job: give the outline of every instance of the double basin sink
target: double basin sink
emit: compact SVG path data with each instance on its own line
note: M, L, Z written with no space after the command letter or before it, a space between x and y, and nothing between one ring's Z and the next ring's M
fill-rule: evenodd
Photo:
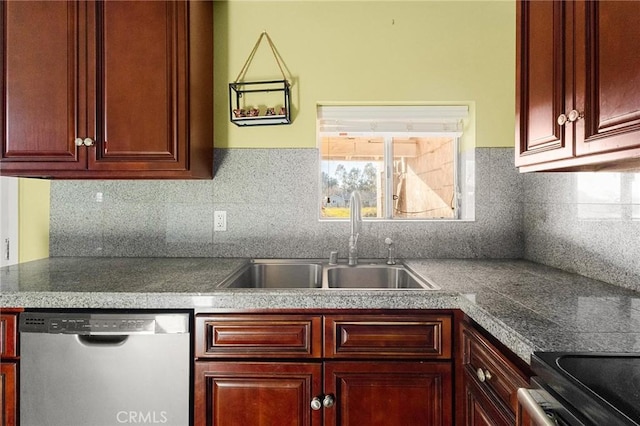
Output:
M393 265L387 265L384 260L374 261L360 260L357 266L350 266L345 263L331 264L325 261L315 260L287 259L252 259L218 285L218 289L236 289L241 288L264 289L406 289L435 290L439 288L411 271L408 267L401 263Z

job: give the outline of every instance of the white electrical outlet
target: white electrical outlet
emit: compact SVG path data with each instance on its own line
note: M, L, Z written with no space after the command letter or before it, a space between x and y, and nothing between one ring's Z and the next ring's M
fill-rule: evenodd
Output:
M226 211L214 211L214 231L226 231L227 229L227 222Z

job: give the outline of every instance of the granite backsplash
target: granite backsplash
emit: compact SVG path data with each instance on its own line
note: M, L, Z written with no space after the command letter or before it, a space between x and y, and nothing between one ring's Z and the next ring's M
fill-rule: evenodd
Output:
M328 257L331 250L339 250L341 258L347 255L349 221L332 222L318 221L318 149L215 149L215 179L208 181L154 180L132 181L96 181L76 180L51 182L50 256L105 256L272 257ZM360 257L382 257L385 253L384 238L391 237L396 243L398 257L408 258L521 258L523 254L522 211L522 178L513 167L513 149L476 149L475 154L475 221L391 222L365 222L359 240ZM216 210L227 211L227 232L213 232L213 217Z
M215 149L215 178L209 181L155 180L129 181L53 181L51 187L50 256L197 257L327 257L333 249L346 257L349 223L318 221L318 153L316 149ZM397 256L407 258L523 258L640 291L640 182L640 173L533 173L520 175L513 165L513 148L477 148L475 152L475 221L391 222L365 222L359 243L360 257L381 257L385 255L384 238L391 237L397 243ZM227 211L227 232L213 232L213 215L216 210Z
M530 260L603 281L640 291L640 173L623 172L619 173L599 172L595 173L530 173L524 175L524 228L524 257Z

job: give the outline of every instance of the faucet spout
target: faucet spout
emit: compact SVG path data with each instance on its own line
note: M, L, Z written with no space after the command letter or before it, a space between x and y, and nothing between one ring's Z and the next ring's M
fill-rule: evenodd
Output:
M351 194L349 203L350 207L350 231L348 256L348 264L352 266L357 265L358 257L357 241L361 228L362 223L361 208L361 199L358 191L354 190Z

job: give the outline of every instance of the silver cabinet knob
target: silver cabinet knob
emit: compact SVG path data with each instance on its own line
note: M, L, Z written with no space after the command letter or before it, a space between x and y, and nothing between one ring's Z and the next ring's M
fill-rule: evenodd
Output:
M75 146L82 146L84 143L82 138L76 138L74 142L75 144Z
M476 374L480 382L484 382L490 380L491 380L492 376L491 373L487 370L483 370L482 368L478 368Z
M92 146L94 145L94 141L90 138L86 138L83 140L83 144L88 147L88 146Z
M574 109L575 110L570 111L568 116L568 120L571 122L574 122L580 119L584 118L584 113L578 111Z
M320 401L320 397L314 397L311 401L311 406L312 410L316 411L321 409L323 405L321 399Z
M568 122L574 122L580 119L584 118L584 113L574 109L569 112L568 115L562 114L559 115L557 119L557 123L561 126L565 125Z
M557 119L557 123L561 126L562 126L568 121L568 117L564 114L560 114Z
M326 395L323 400L322 404L325 408L329 408L333 406L335 401L334 397L331 395Z

